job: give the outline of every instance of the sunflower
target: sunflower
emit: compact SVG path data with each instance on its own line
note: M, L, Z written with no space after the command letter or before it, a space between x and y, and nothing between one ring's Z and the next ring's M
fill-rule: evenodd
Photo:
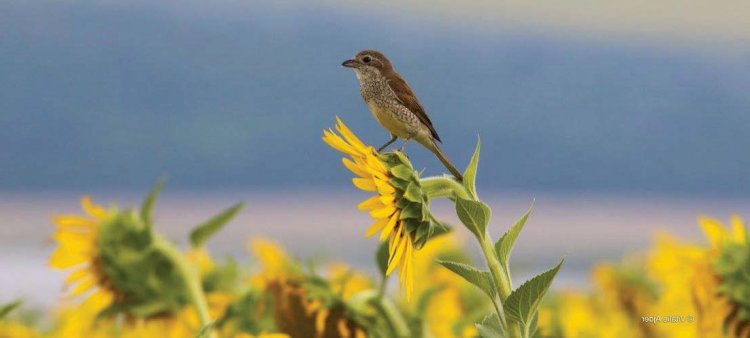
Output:
M76 215L66 215L54 216L52 220L57 228L53 235L53 239L57 242L58 246L49 258L49 265L54 268L62 270L72 270L65 279L65 287L71 287L70 296L79 296L95 288L95 292L90 297L112 300L119 294L112 286L111 280L104 271L100 255L99 238L99 232L101 225L117 215L115 210L109 211L98 205L94 204L89 196L83 196L81 200L81 206L86 215L82 216Z
M372 146L364 144L338 117L336 130L340 135L331 130L324 130L323 141L333 148L350 157L342 159L343 165L357 176L352 181L354 186L364 191L371 192L375 195L357 205L359 210L367 211L375 221L366 232L367 238L379 232L381 241L388 240L388 251L389 257L385 275L389 275L398 268L400 283L406 292L407 299L411 299L414 287L414 252L423 246L431 235L433 230L426 193L422 189L418 173L415 172L406 156L402 152L379 153Z

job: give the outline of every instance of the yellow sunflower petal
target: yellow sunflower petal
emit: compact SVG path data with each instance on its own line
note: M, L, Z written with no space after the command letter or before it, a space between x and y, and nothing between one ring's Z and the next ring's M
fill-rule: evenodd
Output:
M378 195L371 197L364 201L358 204L357 208L361 211L371 211L371 210L383 208L384 206L379 197L379 195Z
M389 219L389 221L383 230L381 234L380 239L381 241L386 239L388 235L392 232L395 226L399 220L400 214L400 212L394 212Z
M408 238L403 238L400 242L394 254L392 255L388 265L386 275L390 275L392 271L396 268L403 259L402 255L403 256L406 250Z
M370 213L371 217L378 219L379 218L384 218L388 217L392 215L396 212L397 208L395 206L389 205L390 206L386 206L379 209L372 210Z
M81 199L81 206L83 210L91 216L98 220L102 220L106 218L108 214L106 210L100 206L93 203L90 196L83 196Z
M337 121L337 125L336 128L346 140L349 144L358 149L359 151L364 152L366 151L368 147L343 123L339 117L336 117Z
M381 218L383 219L378 219L367 231L365 235L366 237L370 237L383 229L387 224L389 220L388 218Z
M333 148L343 153L347 154L351 156L360 156L360 153L354 148L348 144L340 137L332 132L333 131L325 130L324 131L323 141Z
M362 190L367 191L375 192L377 191L377 187L375 183L372 179L358 178L353 178L352 181L355 187L356 187Z
M744 222L742 218L738 214L733 214L730 219L730 224L732 228L734 240L743 244L746 240L746 230Z
M727 232L719 221L715 219L709 218L704 216L700 216L698 221L702 228L709 242L712 246L716 246L722 242L727 238Z
M84 293L89 290L96 284L96 279L92 276L87 277L89 278L85 278L80 281L70 293L73 296L78 296Z
M315 322L315 328L316 332L319 336L323 336L325 332L325 323L329 313L327 309L323 309L319 311L318 311L316 315Z
M65 278L64 283L66 285L70 285L84 278L84 277L92 275L92 274L88 267L84 267L78 269L71 273Z
M351 334L351 333L344 318L340 318L337 323L337 328L339 335L339 337L344 338L349 338Z
M390 183L385 180L384 180L377 178L373 178L374 185L377 187L377 191L382 194L391 194L395 193L395 189Z
M400 241L400 240L404 237L399 234L401 233L392 233L389 239L389 248L388 246L389 252L389 257L391 257L395 251L398 246Z
M345 167L351 171L351 172L360 177L365 178L369 178L371 175L369 171L365 168L359 165L355 162L347 158L342 158L342 161Z
M89 257L78 252L72 252L65 250L60 250L59 248L53 252L51 256L50 256L48 264L52 267L60 269L64 269L79 265L84 263L88 261Z

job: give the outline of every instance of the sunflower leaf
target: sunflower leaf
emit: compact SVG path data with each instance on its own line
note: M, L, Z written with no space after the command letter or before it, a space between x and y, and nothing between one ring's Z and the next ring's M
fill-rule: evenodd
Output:
M422 202L423 200L422 191L418 185L414 182L411 182L407 187L404 192L403 197L413 202Z
M459 218L466 227L480 239L484 238L486 232L486 228L490 220L491 214L491 209L482 201L465 199L458 197L455 204L456 208L456 212Z
M399 164L391 168L390 171L394 176L400 179L405 180L410 180L413 174L413 170L407 166L403 164Z
M497 291L490 272L479 270L469 265L451 261L437 260L438 263L465 279L467 281L476 286L491 298L496 296Z
M244 207L244 203L239 203L227 209L205 222L197 226L190 234L190 239L192 247L197 248L201 247L211 236L217 232L229 221Z
M12 302L5 304L0 305L0 321L15 309L19 307L22 303L22 301L21 300L17 300Z
M530 331L535 328L531 327L534 323L533 319L544 296L548 290L556 274L562 266L563 260L554 267L543 273L538 275L527 281L511 293L505 301L504 306L508 318L519 322Z
M155 184L143 202L140 211L140 218L148 228L153 226L153 220L152 216L153 208L159 193L165 184L166 178L162 177Z
M503 334L503 330L499 319L496 313L491 313L485 317L480 323L476 323L475 325L480 334L481 338L502 338L507 337Z
M388 245L388 241L383 241L378 247L376 254L376 259L377 265L380 271L382 276L386 276L387 267L389 258Z
M469 164L464 172L463 183L464 187L468 190L471 196L476 196L476 178L479 158L480 152L481 142L478 138L476 147L472 157Z
M500 261L506 268L509 266L509 258L515 242L517 238L529 217L534 207L534 201L528 209L507 232L505 232L501 238L495 243L495 250Z

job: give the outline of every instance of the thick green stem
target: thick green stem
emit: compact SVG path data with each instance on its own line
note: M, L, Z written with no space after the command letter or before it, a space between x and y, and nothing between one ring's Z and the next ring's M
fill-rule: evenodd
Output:
M499 299L493 299L493 304L498 314L502 325L512 338L521 337L525 338L529 335L523 335L517 322L506 318L502 304L512 291L512 284L510 275L510 271L504 268L495 252L493 243L491 237L486 230L483 236L476 236L494 281L497 286ZM465 199L479 200L476 194L471 193L460 183L450 178L444 177L432 177L425 178L420 181L424 190L430 199L445 197L458 197Z
M383 296L384 291L384 287L379 290L374 290L364 291L360 293L351 300L350 303L355 304L369 304L375 307L383 316L387 320L389 325L393 331L394 335L393 337L400 338L411 338L411 331L406 321L396 306L388 298Z
M512 290L509 278L509 272L505 271L495 253L491 238L489 234L486 232L484 238L477 238L493 279L498 287L498 295L501 302L505 301L512 291ZM501 305L498 313L501 323L508 333L511 338L522 337L517 323L507 318Z
M156 249L162 252L168 259L172 261L178 272L182 276L190 303L195 307L199 317L201 328L205 327L211 323L206 300L198 274L193 270L179 251L166 241L157 237L155 243Z

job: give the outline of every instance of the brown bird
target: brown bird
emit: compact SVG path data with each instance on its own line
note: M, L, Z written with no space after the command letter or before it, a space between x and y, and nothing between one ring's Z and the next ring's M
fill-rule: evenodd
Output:
M462 174L448 159L438 144L441 140L426 112L405 80L394 69L390 61L380 52L373 50L365 50L360 52L352 59L344 61L342 65L353 69L359 81L361 94L370 111L381 126L391 133L391 139L377 150L381 151L400 138L405 140L400 149L403 150L407 143L413 139L431 151L455 177L458 181L462 181Z

